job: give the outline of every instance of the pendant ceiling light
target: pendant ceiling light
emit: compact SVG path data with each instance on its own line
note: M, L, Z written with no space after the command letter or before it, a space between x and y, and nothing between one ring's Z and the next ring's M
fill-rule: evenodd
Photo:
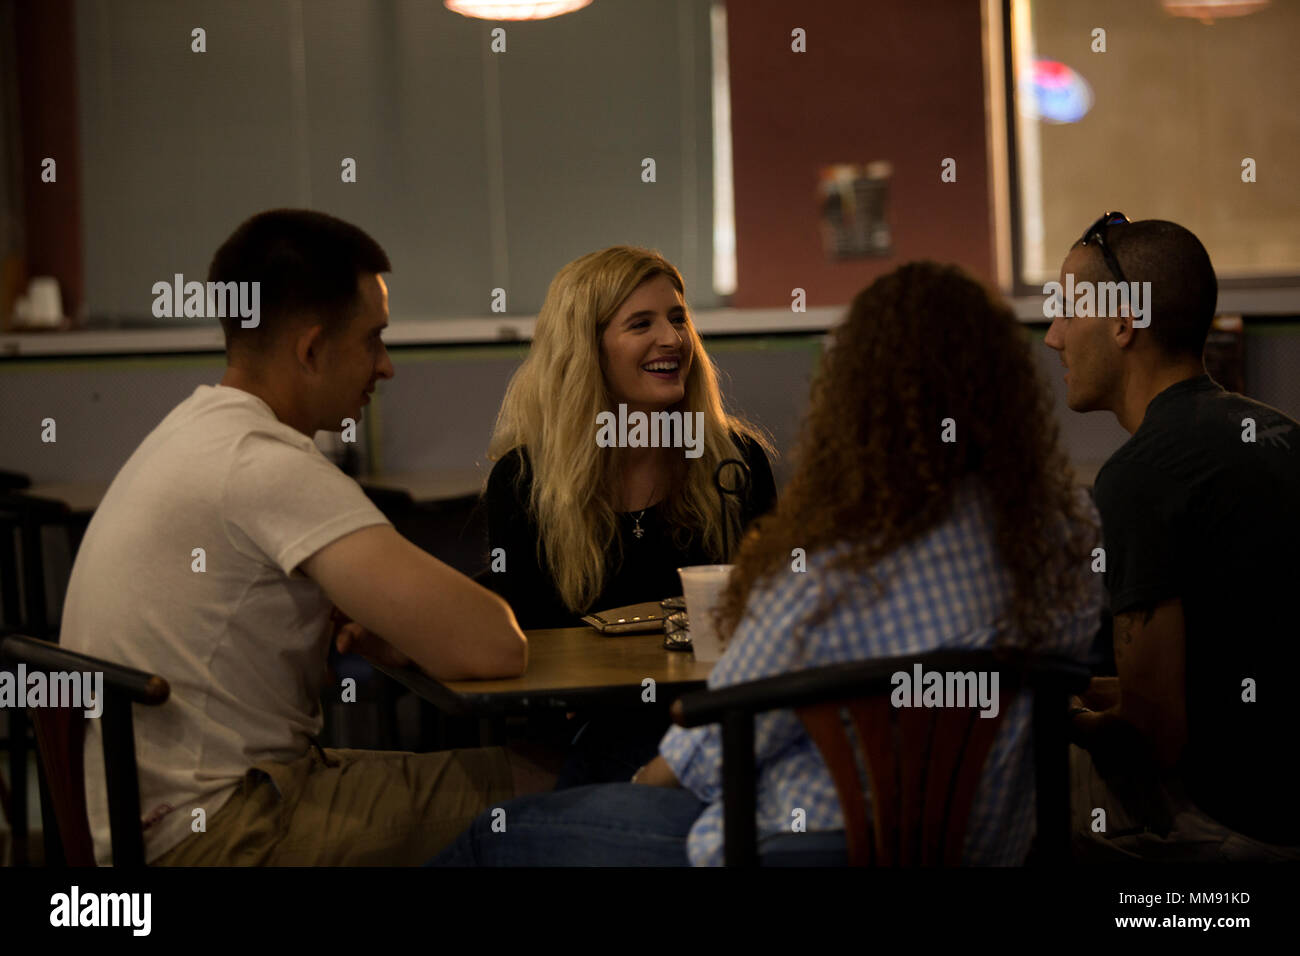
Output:
M1197 19L1206 24L1212 24L1215 19L1245 16L1263 9L1269 5L1270 0L1162 0L1162 6L1166 13L1170 15Z
M576 11L590 4L591 0L443 0L447 9L465 16L494 21L514 21L547 19Z

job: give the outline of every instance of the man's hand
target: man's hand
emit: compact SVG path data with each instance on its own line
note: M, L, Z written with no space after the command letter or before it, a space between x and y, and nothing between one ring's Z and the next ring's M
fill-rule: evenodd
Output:
M340 654L352 653L362 655L373 663L383 666L394 667L405 667L412 663L411 659L378 636L370 632L360 625L350 620L336 608L331 613L331 628L336 628L333 639Z
M440 680L507 678L519 676L526 671L528 644L508 603L402 537L391 525L376 525L354 531L325 546L298 565L301 571L317 583L328 599L351 619L412 659L424 672Z
M677 788L681 786L673 771L662 756L656 756L653 760L642 767L633 777L631 782L646 785Z
M1093 710L1102 711L1118 706L1120 699L1120 682L1118 676L1092 677L1087 689L1079 700L1079 705Z

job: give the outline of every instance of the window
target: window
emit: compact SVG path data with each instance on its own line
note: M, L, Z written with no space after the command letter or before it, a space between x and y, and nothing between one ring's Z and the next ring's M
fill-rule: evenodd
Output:
M1296 164L1300 151L1300 61L1293 46L1300 35L1300 4L1285 2L1198 3L1194 0L1094 0L1086 5L1049 0L1008 0L1002 10L1009 19L1008 67L1015 103L1008 117L1011 143L1015 292L1034 292L1057 274L1064 255L1083 230L1105 210L1121 210L1134 219L1165 218L1187 226L1204 241L1224 285L1288 285L1300 280L1300 181ZM1241 12L1206 23L1187 15L1211 10Z
M490 315L493 288L505 288L508 313L535 313L555 272L572 258L611 244L628 242L658 248L684 272L693 308L714 306L712 83L709 0L665 4L607 0L550 21L498 24L464 18L435 3L361 4L336 0L199 0L184 4L147 0L122 5L78 0L76 17L84 208L86 298L90 325L151 323L152 284L179 273L202 280L215 248L245 217L268 208L297 205L329 212L365 228L384 246L393 262L390 306L394 320ZM505 27L506 52L492 53L490 30ZM191 30L206 29L206 53L191 52ZM341 182L341 163L356 160L356 183ZM656 161L655 183L641 181L645 157Z

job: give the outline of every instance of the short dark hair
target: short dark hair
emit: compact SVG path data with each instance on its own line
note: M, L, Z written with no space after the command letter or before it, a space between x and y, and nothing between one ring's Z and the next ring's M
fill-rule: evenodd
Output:
M243 222L215 253L208 272L208 282L259 281L259 326L243 329L238 315L221 319L228 354L235 348L260 348L272 341L294 315L311 314L320 317L327 336L342 330L356 313L360 299L359 278L364 273L390 272L390 261L381 246L360 228L327 214L307 210L279 209L260 213Z
M1209 255L1197 237L1183 226L1165 220L1141 220L1109 227L1105 238L1128 282L1151 282L1151 325L1147 330L1163 352L1172 357L1202 357L1205 341L1217 307L1217 280ZM1095 279L1114 280L1098 250L1089 271Z

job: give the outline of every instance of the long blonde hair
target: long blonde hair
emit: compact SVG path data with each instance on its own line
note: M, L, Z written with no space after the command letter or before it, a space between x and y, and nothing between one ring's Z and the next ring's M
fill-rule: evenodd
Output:
M529 506L539 528L539 561L546 561L563 603L575 614L588 610L604 588L608 551L621 547L613 502L618 476L613 455L596 444L597 413L614 410L600 365L601 335L624 302L645 280L665 275L685 298L680 272L656 251L617 245L582 257L563 267L552 282L539 314L529 354L509 382L487 453L494 461L525 445L532 479ZM681 548L695 535L715 561L724 561L733 551L739 532L739 501L728 495L729 518L724 524L713 476L723 459L743 458L732 436L748 436L769 454L772 446L754 426L724 410L714 367L688 314L682 333L690 337L693 358L686 378L684 399L670 410L705 415L702 457L686 460L685 477L670 491L662 514Z

